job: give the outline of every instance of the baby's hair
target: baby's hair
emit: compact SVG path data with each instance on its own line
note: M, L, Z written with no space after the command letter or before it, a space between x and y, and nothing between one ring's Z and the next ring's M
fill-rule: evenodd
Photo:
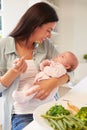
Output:
M73 71L74 70L75 70L78 65L78 63L79 63L77 58L75 54L69 51L66 52L69 53L72 57L72 62L70 64L71 67L68 69L66 70L69 72Z

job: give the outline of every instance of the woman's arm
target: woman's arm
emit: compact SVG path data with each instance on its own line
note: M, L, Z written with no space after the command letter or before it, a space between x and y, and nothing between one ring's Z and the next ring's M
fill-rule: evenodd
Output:
M1 78L0 76L0 81L7 89L9 87L14 80L18 77L19 73L18 74L15 70L14 72L14 69L11 68L11 69L6 72L8 73L5 73Z
M60 86L64 84L69 80L69 76L66 74L64 75L59 78L53 78L45 80L40 81L35 84L39 84L37 86L36 85L34 89L33 87L30 91L28 91L26 95L27 95L27 96L31 94L36 93L35 98L37 98L41 100L45 99L51 92L55 87Z
M1 78L0 76L0 81L7 89L12 83L20 74L25 72L27 68L27 65L24 59L25 58L20 58L18 61L18 59L14 61L17 61L17 65L16 63L15 66L14 66L7 71Z

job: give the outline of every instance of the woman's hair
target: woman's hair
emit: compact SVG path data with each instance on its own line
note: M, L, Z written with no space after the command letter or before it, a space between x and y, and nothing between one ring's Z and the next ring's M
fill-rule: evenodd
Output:
M21 18L17 25L16 26L13 30L9 35L10 36L14 37L17 42L21 40L23 40L21 41L25 40L27 41L32 33L36 28L37 27L42 26L42 25L47 23L50 22L57 22L59 20L55 10L54 11L53 7L48 4L44 2L40 2L33 5L33 6L29 8Z

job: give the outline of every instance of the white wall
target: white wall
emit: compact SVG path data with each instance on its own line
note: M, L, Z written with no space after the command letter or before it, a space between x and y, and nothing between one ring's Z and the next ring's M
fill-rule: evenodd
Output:
M17 0L3 0L3 20L4 24L3 29L3 34L4 36L8 35L8 34L14 27L23 13L25 12L29 5L28 2L28 0L21 0L23 1Z
M76 9L75 14L75 22L74 31L75 29L74 34L74 48L79 57L83 57L81 56L85 53L87 53L87 0L76 0L75 5L75 11Z
M56 0L56 2L59 7L58 13L59 15L60 20L59 23L59 28L58 26L59 31L59 35L58 42L60 50L61 51L70 50L76 53L76 54L81 61L82 59L82 57L84 53L87 53L87 46L86 48L87 40L87 12L86 14L87 10L87 0L58 0L58 1Z
M41 0L29 0L29 7L38 2L41 2Z
M87 0L53 0L54 5L56 2L56 6L58 6L58 13L60 20L58 26L58 31L59 35L54 35L53 37L54 42L57 44L60 51L70 50L74 52L78 57L81 61L81 59L84 53L87 53L87 49L86 45L87 41L86 35L87 35ZM4 5L3 8L4 27L3 32L4 36L8 35L8 34L13 28L16 24L21 16L26 10L28 7L37 2L42 0L21 0L23 1L17 0L3 0Z

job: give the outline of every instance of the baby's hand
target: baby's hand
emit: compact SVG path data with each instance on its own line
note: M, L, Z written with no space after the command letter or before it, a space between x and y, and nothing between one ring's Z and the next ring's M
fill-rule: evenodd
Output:
M40 65L40 70L43 70L45 68L43 67L50 66L50 61L48 59L43 61L42 62Z
M22 58L16 58L18 59L14 60L13 64L13 68L15 72L24 73L26 71L27 67L27 65L24 59L24 57L20 57Z

